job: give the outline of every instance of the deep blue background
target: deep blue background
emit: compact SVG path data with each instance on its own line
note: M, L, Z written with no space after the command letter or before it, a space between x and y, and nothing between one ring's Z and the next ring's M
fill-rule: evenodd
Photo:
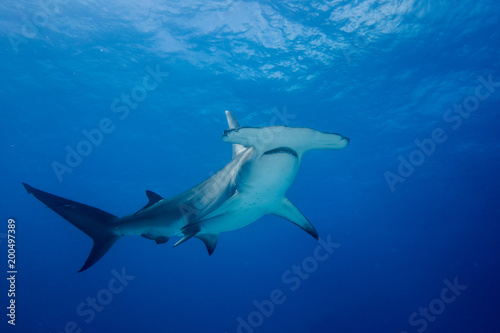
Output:
M499 50L500 30L498 1L282 1L278 2L134 1L53 1L5 1L0 4L0 69L2 185L0 200L3 224L0 237L2 253L7 251L5 235L8 216L17 220L17 324L13 332L63 332L67 322L74 321L83 332L237 332L237 317L247 318L256 309L252 302L267 300L274 289L281 289L287 299L254 332L416 332L424 326L409 324L409 315L440 297L446 279L469 287L426 327L425 332L500 332L499 249L500 86L456 129L442 119L446 110L474 95L479 76L500 82ZM307 154L288 196L310 220L324 239L329 237L341 246L292 292L281 275L313 254L318 243L285 220L269 216L243 229L220 236L216 252L209 258L202 243L195 239L175 248L138 237L123 237L98 264L77 275L91 247L92 240L31 197L20 185L23 181L41 189L121 215L132 213L147 202L143 190L150 189L164 196L174 195L205 179L231 159L230 146L221 141L226 109L232 110L244 126L271 126L276 112L290 114L288 126L301 126L340 133L350 138L352 143L342 151L314 151ZM64 163L67 145L74 147L85 138L80 131L96 128L103 117L111 119L115 127L81 164L58 180L51 165L54 161ZM417 148L415 140L429 139L434 129L441 128L448 138L392 191L383 174L398 172L399 158L407 159ZM170 73L123 121L110 108L114 100L141 84L149 66ZM75 308L108 286L114 268L136 277L88 324ZM6 327L6 283L2 277L2 327Z

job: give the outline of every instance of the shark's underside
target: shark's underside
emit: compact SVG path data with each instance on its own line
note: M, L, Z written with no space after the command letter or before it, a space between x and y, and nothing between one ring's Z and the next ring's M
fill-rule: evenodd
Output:
M318 235L313 226L285 196L297 172L303 154L310 149L342 149L349 143L348 139L338 134L321 132L306 128L294 128L279 126L257 128L253 127L240 127L236 119L230 112L226 111L229 129L224 132L223 140L233 143L233 159L222 169L198 185L176 196L166 199L151 191L146 191L149 202L138 211L130 215L118 217L93 207L50 194L23 183L26 190L58 214L91 237L94 243L90 254L80 271L86 270L98 261L122 235L139 235L154 240L159 244L166 243L171 237L178 236L183 237L174 245L176 246L194 237L201 239L205 244L210 255L214 251L219 233L241 228L268 214L278 215L297 225L317 239Z

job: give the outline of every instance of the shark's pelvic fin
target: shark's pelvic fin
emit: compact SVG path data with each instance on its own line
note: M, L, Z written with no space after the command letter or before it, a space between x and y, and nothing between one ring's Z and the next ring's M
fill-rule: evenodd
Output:
M240 126L236 118L232 113L232 112L226 110L225 112L229 128L230 129L236 129L240 127ZM240 153L245 150L245 147L239 144L234 144L232 145L233 149L233 154L232 156L233 158Z
M118 218L113 215L96 208L41 191L23 182L23 184L28 193L32 194L48 207L91 237L94 242L93 247L86 261L79 272L86 270L99 260L121 236L113 233L113 222Z
M319 239L318 234L314 227L300 211L285 197L279 205L275 206L271 213L272 214L282 217L293 223L301 228L312 236L317 240Z
M136 215L140 212L146 209L160 201L164 199L164 198L152 191L146 190L146 194L149 200L149 202L143 207L135 213L133 214Z

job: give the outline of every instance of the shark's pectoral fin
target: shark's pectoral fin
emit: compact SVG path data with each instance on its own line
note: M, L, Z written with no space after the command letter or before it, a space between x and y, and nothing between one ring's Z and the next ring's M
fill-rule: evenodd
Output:
M314 227L300 211L285 197L282 202L274 207L274 208L270 213L284 218L298 226L315 238L317 241L319 237L317 232Z
M217 242L218 238L218 234L198 234L194 237L201 239L204 243L206 247L209 254L210 255L214 252Z

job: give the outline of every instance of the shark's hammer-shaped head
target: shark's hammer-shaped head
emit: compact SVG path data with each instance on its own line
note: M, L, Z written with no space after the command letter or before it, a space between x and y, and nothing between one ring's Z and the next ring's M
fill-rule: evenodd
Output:
M223 136L223 141L242 145L246 147L253 147L262 154L285 153L291 154L299 158L308 150L321 149L341 149L345 147L349 144L349 139L339 134L322 132L307 128L297 128L281 126L273 126L271 127L242 127L225 130Z

